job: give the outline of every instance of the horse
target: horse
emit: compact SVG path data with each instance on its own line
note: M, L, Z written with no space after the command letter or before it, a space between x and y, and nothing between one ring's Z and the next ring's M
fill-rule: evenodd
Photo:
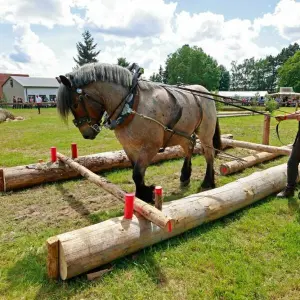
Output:
M201 143L203 154L206 160L206 173L200 189L205 190L215 188L214 167L214 159L221 147L220 130L215 103L211 97L202 97L197 91L209 92L206 88L200 85L185 85L196 92L180 91L180 87L151 82L136 77L137 72L121 66L104 63L89 63L67 74L56 77L60 84L57 95L57 111L66 122L70 113L74 116L74 124L79 130L85 139L95 139L104 123L114 131L116 137L121 144L133 167L132 178L135 184L135 195L146 202L153 203L154 191L154 185L146 186L144 180L146 170L154 157L162 148L179 145L183 148L185 155L180 178L181 186L185 187L189 184L192 171L192 165L191 160L197 136Z

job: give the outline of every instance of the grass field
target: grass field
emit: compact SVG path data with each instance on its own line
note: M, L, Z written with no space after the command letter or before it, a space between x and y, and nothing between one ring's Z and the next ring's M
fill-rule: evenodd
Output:
M136 255L113 261L114 269L99 280L92 282L87 281L84 274L66 282L57 282L49 281L46 275L46 256L45 241L50 236L92 224L122 214L122 207L114 198L85 180L78 179L59 183L50 184L0 195L0 299L265 299L300 299L300 210L298 197L290 199L278 199L273 195L249 207L216 221L199 227L180 236L141 251ZM4 123L0 124L0 166L5 167L33 163L40 159L49 160L49 147L56 146L63 153L70 155L70 143L77 142L80 155L115 150L122 148L111 131L105 130L93 141L84 140L70 121L67 127L58 117L55 109L42 109L42 114L38 115L36 110L13 110L13 114L25 116L25 121ZM149 167L146 174L146 184L154 183L163 186L166 201L179 198L196 192L204 175L205 165L203 157L196 155L193 159L193 170L191 184L187 189L181 190L179 186L180 171L183 161L179 159L162 163ZM222 118L220 124L222 133L232 133L236 139L261 143L263 116L242 117ZM134 191L131 168L101 174L127 191ZM260 170L286 162L288 157L283 157L227 177L217 176L217 187ZM280 132L284 144L292 143L298 127L294 120L281 123ZM272 118L270 145L281 145L276 136L275 129L276 121ZM245 150L236 150L232 149L227 152L241 157L249 153ZM216 171L224 158L216 160Z

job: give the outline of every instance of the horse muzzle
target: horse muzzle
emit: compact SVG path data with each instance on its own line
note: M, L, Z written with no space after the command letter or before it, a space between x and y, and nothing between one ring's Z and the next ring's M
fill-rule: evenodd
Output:
M83 138L87 139L94 140L101 130L101 129L97 124L93 124L95 125L85 126L84 130L83 128L80 130L83 137Z

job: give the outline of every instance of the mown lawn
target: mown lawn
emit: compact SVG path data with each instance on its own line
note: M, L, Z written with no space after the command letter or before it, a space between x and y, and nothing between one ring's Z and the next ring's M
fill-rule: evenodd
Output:
M122 208L117 200L85 180L78 179L59 183L50 184L0 195L0 299L264 299L300 299L300 215L299 200L295 197L291 199L278 199L273 195L249 207L216 221L199 227L180 236L141 251L136 255L113 261L114 269L99 280L91 282L83 275L65 282L57 282L49 281L46 275L46 256L45 241L50 236L99 222L122 213ZM27 120L0 124L0 166L12 166L36 162L40 159L49 160L49 147L56 145L61 153L70 154L70 143L77 141L80 155L122 149L111 131L105 130L93 141L84 140L70 121L68 127L61 122L54 109L43 109L40 116L36 110L13 110L14 114L24 116ZM184 190L179 188L179 177L183 159L170 161L149 167L146 176L146 182L164 186L165 201L196 193L205 171L203 157L196 155L193 159L193 173L190 187ZM263 120L262 116L220 118L221 133L232 133L235 139L257 142L261 142ZM127 191L133 191L132 170L126 169L101 174ZM286 162L287 156L275 160L227 177L217 176L217 187L257 171ZM293 142L297 129L296 121L285 121L280 126L281 139L287 144ZM275 129L276 121L272 119L270 143L274 145L281 145L276 136ZM228 152L240 156L247 155L247 150L228 150ZM224 159L216 160L216 170Z

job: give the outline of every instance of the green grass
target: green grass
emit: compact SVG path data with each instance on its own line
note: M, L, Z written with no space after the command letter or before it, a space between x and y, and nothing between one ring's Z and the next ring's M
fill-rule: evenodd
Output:
M143 250L136 255L123 258L113 262L114 270L95 282L90 282L82 275L65 282L54 282L47 279L46 272L46 256L45 241L50 236L99 222L121 214L123 209L115 199L85 180L78 179L59 183L48 184L15 192L0 195L0 299L217 299L299 299L300 291L300 214L299 201L296 197L289 200L281 199L271 196L248 207L216 221L203 225L180 236ZM70 142L77 142L80 155L113 150L122 148L115 138L113 132L105 130L93 141L85 141L71 122L68 128L60 121L54 109L44 109L39 116L35 110L14 110L14 114L24 116L27 120L0 124L0 166L10 166L34 163L40 158L49 160L49 147L56 145L61 153L70 154ZM162 163L149 167L146 174L146 182L164 186L165 201L179 198L196 192L203 177L205 165L203 156L194 156L193 161L193 170L191 184L187 189L181 190L179 186L180 169L184 160L178 159ZM232 133L236 139L261 143L263 116L220 118L221 133ZM288 157L282 157L271 162L259 165L228 177L217 176L217 187L260 170L286 162ZM133 191L132 170L126 169L102 173L105 177L129 191ZM281 138L287 144L293 142L297 129L296 121L282 122L280 129ZM270 145L281 145L276 136L275 129L276 122L272 119ZM241 157L247 155L247 151L231 149L227 152ZM216 159L216 170L224 159Z

